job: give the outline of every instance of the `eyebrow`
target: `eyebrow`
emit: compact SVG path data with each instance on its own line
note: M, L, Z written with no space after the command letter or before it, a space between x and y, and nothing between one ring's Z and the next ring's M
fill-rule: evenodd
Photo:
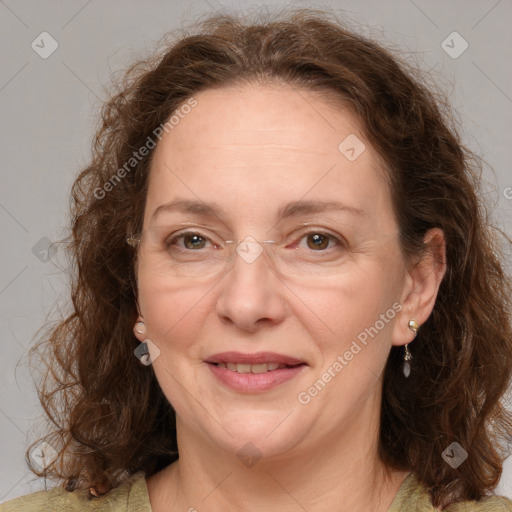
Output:
M348 213L359 216L365 216L365 212L360 209L334 201L297 200L287 203L278 210L277 217L278 221L288 218L301 215L320 213L327 211L339 211ZM224 208L218 203L213 202L207 203L197 200L192 200L178 199L168 203L162 204L156 208L151 217L152 220L163 212L177 212L194 215L205 218L211 218L216 217L225 222L227 214Z

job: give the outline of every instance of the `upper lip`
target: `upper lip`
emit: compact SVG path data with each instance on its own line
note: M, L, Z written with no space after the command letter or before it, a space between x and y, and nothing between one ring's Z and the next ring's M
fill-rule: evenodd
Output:
M253 364L272 363L285 364L291 366L302 364L305 362L292 357L271 352L261 352L250 354L231 351L229 352L224 352L213 355L206 360L207 363L232 363Z

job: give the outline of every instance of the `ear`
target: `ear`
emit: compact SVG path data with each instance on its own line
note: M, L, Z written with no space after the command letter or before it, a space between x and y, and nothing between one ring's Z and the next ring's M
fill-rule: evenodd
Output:
M424 246L423 254L411 261L408 269L401 299L402 308L396 319L393 331L392 344L398 346L407 344L414 340L416 334L407 326L410 320L416 321L419 326L426 322L434 307L439 288L446 271L446 245L443 231L438 228L432 228L426 232L423 242Z
M146 326L145 326L143 318L139 316L136 321L136 322L133 327L133 331L136 338L141 342L142 342L147 338L146 333Z

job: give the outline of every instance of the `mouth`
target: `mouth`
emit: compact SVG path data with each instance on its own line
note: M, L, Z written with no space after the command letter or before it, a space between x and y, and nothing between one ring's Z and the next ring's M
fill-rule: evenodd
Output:
M294 368L303 365L304 363L294 365L290 365L270 362L266 363L253 364L239 363L234 363L232 362L226 363L220 362L222 363L212 363L219 367L228 369L228 370L239 373L249 373L258 374L265 373L287 368Z
M245 354L233 352L226 352L221 354L217 354L206 360L214 375L225 385L237 391L246 393L266 391L291 379L300 373L308 365L303 361L288 356L272 353Z

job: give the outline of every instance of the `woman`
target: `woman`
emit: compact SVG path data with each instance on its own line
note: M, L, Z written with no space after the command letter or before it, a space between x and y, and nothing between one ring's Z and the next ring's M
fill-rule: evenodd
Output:
M433 94L385 50L318 12L298 11L280 19L252 25L231 17L210 18L194 33L166 47L161 55L132 67L120 91L105 106L92 161L75 182L72 251L77 262L72 314L48 335L52 364L40 398L56 427L38 448L39 468L29 456L34 473L63 479L65 486L12 500L0 510L63 510L168 511L173 510L390 511L512 511L512 501L490 495L499 480L512 425L502 400L511 379L512 344L510 281L500 263L497 240L486 222L477 193L478 159L465 149Z

